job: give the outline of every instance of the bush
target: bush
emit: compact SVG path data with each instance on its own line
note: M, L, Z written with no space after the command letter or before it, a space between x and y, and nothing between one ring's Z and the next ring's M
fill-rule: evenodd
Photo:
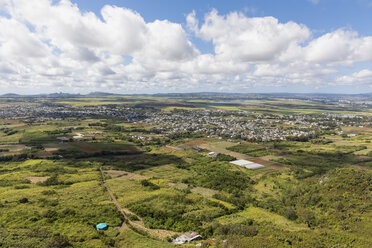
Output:
M286 207L284 210L283 214L287 219L292 220L296 220L298 217L296 211L293 207Z
M21 198L19 201L19 203L28 203L29 202L28 198Z
M314 225L315 223L315 217L312 211L308 209L301 209L303 210L299 211L299 217L302 221L302 222L306 224L310 227Z
M217 161L231 161L236 160L236 158L232 156L220 153L219 153L216 158Z
M149 181L145 179L146 180L142 180L141 182L142 186L151 188L152 190L156 190L161 188L157 185L156 185Z
M55 218L57 216L57 212L54 210L49 209L49 210L44 211L42 214L43 217L48 218Z
M13 188L18 189L22 189L31 188L27 185L17 185Z
M71 246L67 237L58 234L49 239L47 241L44 245L43 248L63 248Z
M45 190L41 192L43 195L53 195L57 193L55 190Z
M139 219L137 215L133 214L127 214L128 219L132 221L138 221Z
M61 183L58 180L57 175L54 175L50 177L45 181L37 184L44 186L48 186L57 185Z
M76 214L75 210L67 208L65 209L60 213L64 216L69 215L75 215Z

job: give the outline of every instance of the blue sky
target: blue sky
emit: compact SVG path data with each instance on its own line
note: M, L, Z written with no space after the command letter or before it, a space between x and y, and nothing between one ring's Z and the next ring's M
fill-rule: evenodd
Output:
M226 14L233 11L243 12L250 16L273 16L277 18L282 22L292 21L305 24L313 29L321 31L328 31L342 27L351 27L356 30L362 35L372 35L372 29L370 23L372 23L372 0L320 0L316 4L310 0L231 0L227 1L219 0L190 0L186 1L176 0L117 0L113 1L101 0L75 0L71 2L77 3L82 10L87 11L93 11L98 14L104 5L114 5L132 9L140 13L146 21L153 21L157 19L166 19L174 22L181 23L185 23L185 16L194 10L202 17L206 13L210 11L214 8L218 10L220 14Z
M185 25L185 18L190 12L195 11L200 19L213 9L217 9L220 14L227 14L234 11L243 12L248 16L255 17L273 16L277 18L282 22L293 21L304 24L315 31L314 35L318 36L325 32L328 32L340 28L347 27L358 31L359 35L372 35L372 0L320 0L314 2L310 0L230 0L226 1L222 0L150 0L116 0L112 1L102 0L73 0L83 11L93 11L99 16L101 8L105 5L114 5L132 9L140 13L148 23L158 19L165 19ZM213 51L213 47L204 42L195 39L196 42L200 42L200 49L206 52Z
M339 93L362 93L372 92L372 0L232 0L228 1L208 0L171 1L167 0L148 1L140 0L115 1L101 0L32 0L0 0L0 69L0 92L41 93L60 91L86 93L94 90L127 93L189 92L202 91L259 92L316 92Z

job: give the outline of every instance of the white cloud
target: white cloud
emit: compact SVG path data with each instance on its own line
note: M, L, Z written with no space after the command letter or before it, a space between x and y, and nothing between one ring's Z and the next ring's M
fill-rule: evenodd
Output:
M0 56L4 58L22 59L24 57L40 57L47 56L48 52L48 47L38 38L36 34L29 32L28 28L23 24L13 19L1 18L0 16L0 45L1 43L0 52Z
M366 85L372 88L372 70L365 69L358 72L356 72L351 75L345 75L337 78L336 82L333 84L340 85Z
M271 17L249 18L240 13L235 12L231 13L226 16L220 16L216 10L214 10L206 15L204 23L199 30L196 26L198 24L195 20L194 12L187 17L188 26L191 27L197 36L207 41L212 41L215 46L215 51L216 55L228 59L250 62L255 62L272 60L277 56L286 51L287 48L293 44L301 43L309 37L310 33L307 27L291 22L283 24L278 22L277 18Z
M357 62L372 63L372 37L359 35L353 30L339 29L314 38L309 28L304 25L293 22L282 23L274 17L262 17L250 18L241 13L233 12L222 16L215 10L206 14L204 20L199 21L194 11L186 17L187 32L180 23L161 20L146 22L141 14L129 9L107 5L102 8L100 17L91 12L82 12L76 4L72 4L69 0L54 1L48 0L0 0L0 8L7 12L7 16L0 16L0 92L16 89L31 89L35 91L56 90L85 91L101 90L110 91L171 91L220 90L239 91L262 85L279 86L301 84L317 86L327 84L354 84L367 85L371 83L369 73L370 69L349 75L343 75L342 66L352 67ZM192 42L192 38L213 42L214 54L201 53Z
M185 32L180 24L172 23L168 21L161 21L157 20L147 24L147 28L148 28L146 44L141 51L139 58L147 57L153 59L163 59L173 61L180 61L189 59L193 57L198 54L198 52L190 41L189 41Z
M358 37L358 33L354 31L340 29L333 32L325 34L317 39L311 41L304 51L306 59L309 61L318 62L326 62L330 63L334 62L342 64L341 63L352 64L356 62L367 61L372 61L372 37Z

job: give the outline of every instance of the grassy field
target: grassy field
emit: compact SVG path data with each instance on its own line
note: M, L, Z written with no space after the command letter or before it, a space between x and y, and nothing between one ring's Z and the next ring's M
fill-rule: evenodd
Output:
M218 219L221 224L242 223L247 220L251 219L259 223L269 223L279 228L290 231L297 231L308 230L308 227L304 224L298 224L294 222L290 221L284 217L277 214L272 213L260 208L253 207L249 207L243 211L236 213L232 215L224 216Z

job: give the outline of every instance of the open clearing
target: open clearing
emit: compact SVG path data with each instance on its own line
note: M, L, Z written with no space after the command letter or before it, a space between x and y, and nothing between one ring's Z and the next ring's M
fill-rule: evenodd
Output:
M201 148L205 149L218 153L220 153L232 156L238 159L242 159L249 160L253 157L247 155L231 151L230 151L225 148L230 147L236 145L235 143L224 141L219 141L213 142L214 141L211 142L203 143L199 145Z
M26 179L30 181L30 183L34 184L44 182L49 178L48 176L42 177L33 176L31 177L26 177Z

